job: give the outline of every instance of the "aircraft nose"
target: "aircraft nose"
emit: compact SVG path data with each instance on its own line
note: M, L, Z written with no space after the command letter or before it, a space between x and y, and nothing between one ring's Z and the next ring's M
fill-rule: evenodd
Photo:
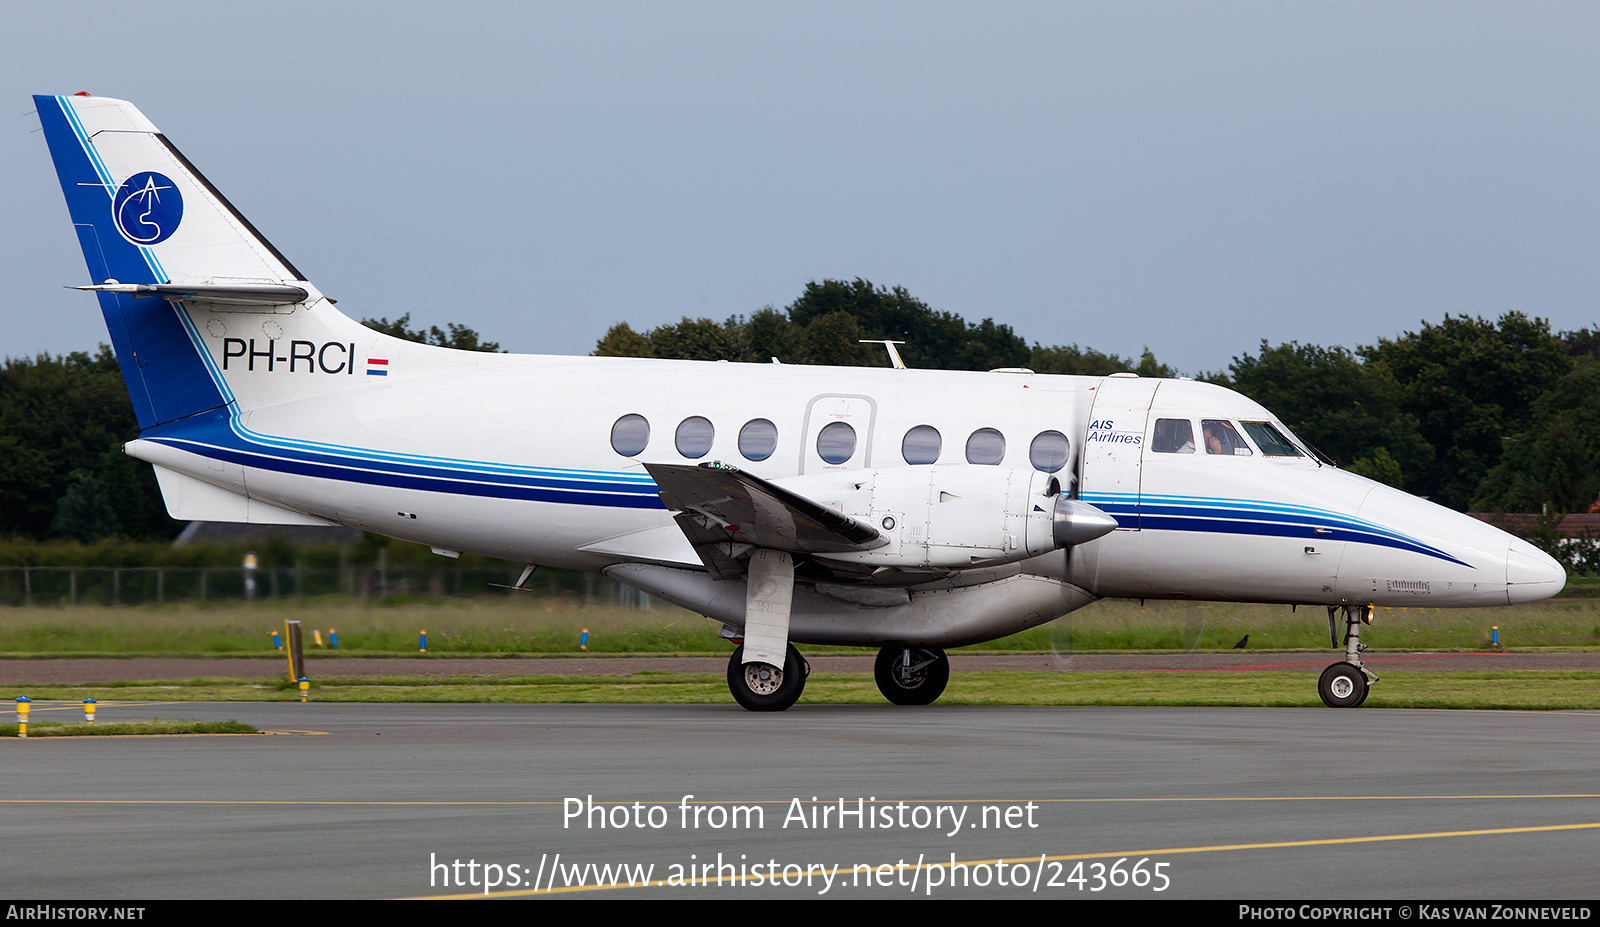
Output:
M1553 558L1524 540L1514 538L1510 543L1507 555L1507 592L1509 604L1519 604L1535 602L1554 596L1563 589L1567 578L1563 567Z

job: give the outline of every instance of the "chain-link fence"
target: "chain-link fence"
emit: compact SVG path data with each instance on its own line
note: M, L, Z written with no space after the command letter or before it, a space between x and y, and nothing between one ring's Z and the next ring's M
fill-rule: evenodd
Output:
M428 597L523 594L580 598L584 603L646 609L651 608L651 597L598 575L561 570L539 570L519 594L508 591L520 574L519 566L427 568L403 565L388 566L309 568L298 565L286 567L198 567L0 566L0 605L27 606L101 605L110 606L153 604L182 601L240 601L308 596L343 596L378 599L394 596Z

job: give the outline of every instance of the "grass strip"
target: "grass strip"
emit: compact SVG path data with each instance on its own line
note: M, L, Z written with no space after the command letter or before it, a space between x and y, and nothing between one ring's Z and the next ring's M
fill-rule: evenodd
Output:
M1051 673L987 671L956 674L936 705L1321 707L1314 674L1266 672L1190 673ZM312 702L732 704L723 674L640 673L624 676L329 677L312 682ZM1387 674L1372 689L1366 708L1554 710L1600 709L1600 671L1524 671L1442 672L1408 671ZM298 701L298 691L288 684L232 678L74 687L48 686L28 687L32 698L73 700L96 696L132 701ZM813 673L799 705L886 704L869 675Z
M233 720L212 722L161 719L157 718L141 721L113 722L71 722L29 721L28 738L44 737L203 734L248 734L259 733L254 726ZM19 727L16 723L0 724L0 737L17 737Z
M417 655L422 630L427 630L429 655L576 654L587 630L587 654L726 653L728 645L718 637L720 624L674 607L633 612L619 607L581 608L550 601L484 598L384 607L347 600L310 599L255 603L185 603L129 607L0 607L0 655L187 655L283 657L273 646L273 632L282 637L284 619L303 621L306 654ZM1225 651L1248 633L1252 650L1326 649L1329 640L1323 609L1224 603L1104 600L1037 628L968 648L964 652ZM1553 600L1524 606L1479 609L1379 608L1362 640L1386 650L1483 650L1497 632L1500 645L1508 649L1555 648L1570 650L1600 648L1600 597ZM338 628L339 650L315 646L317 630L329 645Z

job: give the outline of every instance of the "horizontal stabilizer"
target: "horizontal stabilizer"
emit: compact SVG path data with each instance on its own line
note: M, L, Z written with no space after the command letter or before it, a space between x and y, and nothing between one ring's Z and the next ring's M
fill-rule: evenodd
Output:
M188 476L158 464L154 469L169 515L178 520L284 525L306 525L329 526L332 522L262 502Z
M675 520L708 567L721 578L734 578L734 563L745 550L757 548L807 554L864 551L888 544L888 539L875 529L833 509L747 473L731 468L665 464L645 464L667 509L678 513Z
M297 286L272 284L215 285L175 284L124 284L108 279L105 283L72 287L72 289L129 295L135 298L159 297L172 301L190 301L223 305L272 306L297 304L306 301L310 295L308 290Z

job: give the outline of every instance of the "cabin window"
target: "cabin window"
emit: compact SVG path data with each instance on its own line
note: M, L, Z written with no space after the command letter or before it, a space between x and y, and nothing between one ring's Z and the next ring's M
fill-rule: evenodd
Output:
M1151 451L1157 453L1193 454L1196 450L1191 421L1183 419L1157 419L1151 444Z
M650 429L649 422L640 414L626 414L619 418L614 424L611 430L611 443L614 450L622 456L636 456L645 449L649 441Z
M1030 447L1029 459L1035 469L1048 473L1055 473L1062 469L1067 462L1069 451L1069 442L1064 434L1053 430L1040 433L1033 440Z
M966 443L966 459L969 463L977 465L997 465L1003 460L1005 452L1005 439L1000 432L992 428L982 428L973 432Z
M1202 429L1208 454L1230 456L1252 456L1252 451L1242 437L1230 422L1222 420L1202 420Z
M697 459L705 456L710 450L714 435L713 424L707 419L700 416L693 416L683 420L676 430L675 441L678 452L686 458Z
M938 460L942 447L942 437L937 429L929 425L918 425L908 431L902 440L902 455L906 463L913 465L933 464Z
M753 461L764 461L775 452L778 434L777 427L768 419L755 419L748 422L741 428L738 439L738 447L741 454L747 459Z
M1260 449L1263 455L1294 457L1303 456L1299 449L1292 444L1285 435L1269 422L1256 422L1242 421L1241 424Z
M843 464L853 456L856 446L856 431L849 423L836 421L826 425L819 431L816 441L816 449L819 456L829 464Z

